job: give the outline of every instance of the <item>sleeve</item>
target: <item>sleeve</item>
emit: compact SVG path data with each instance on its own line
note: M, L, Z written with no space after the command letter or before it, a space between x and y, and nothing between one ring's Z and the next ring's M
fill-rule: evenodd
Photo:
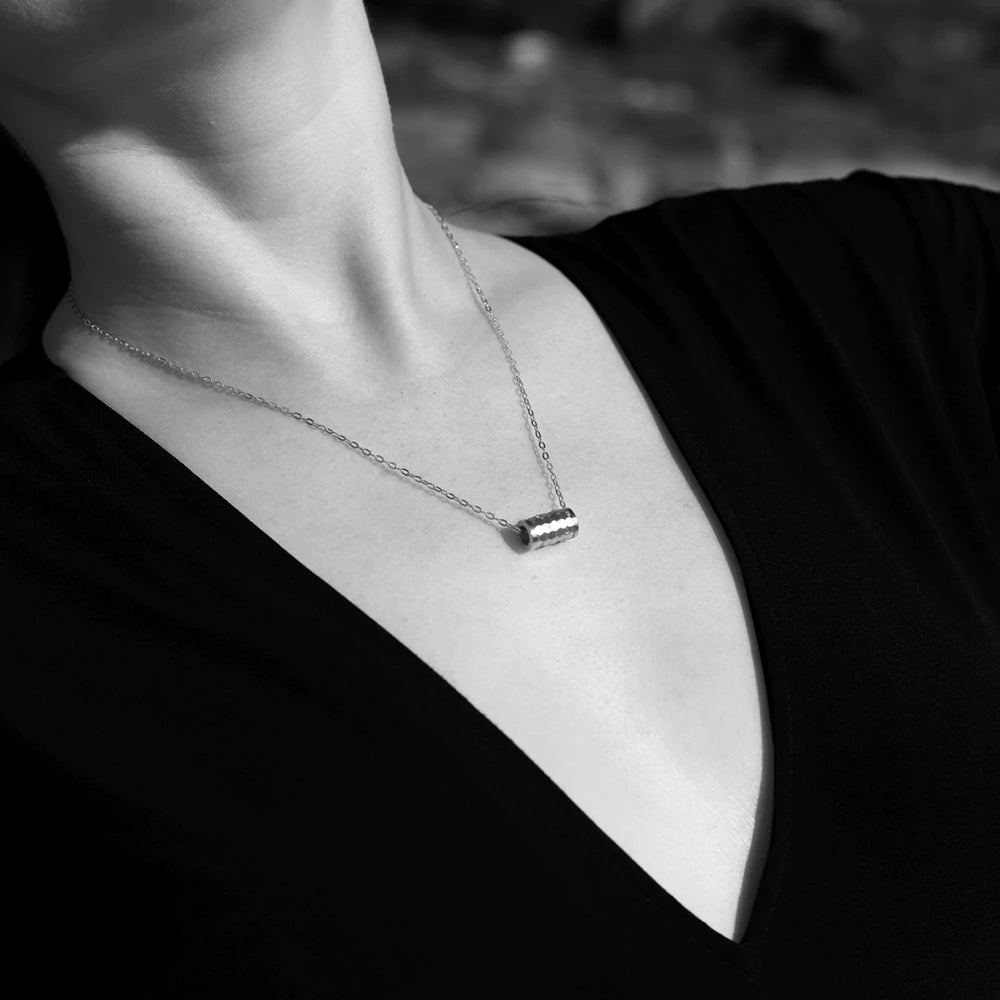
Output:
M937 476L963 479L955 487L976 498L976 505L1000 542L1000 192L936 178L894 176L860 169L844 177L716 191L664 202L631 224L645 246L681 247L679 253L653 251L643 278L653 284L665 268L680 275L673 288L683 295L699 294L700 311L741 350L738 357L768 357L768 378L785 380L764 393L795 401L796 413L812 412L813 398L798 391L827 378L823 365L839 365L839 394L849 393L903 437L913 461L938 462ZM830 412L841 412L837 398L829 396ZM636 270L643 266L638 252L631 254ZM721 337L713 334L705 343L717 344ZM734 339L733 330L750 330Z
M909 241L917 264L916 278L936 285L936 296L947 319L949 330L967 330L995 442L1000 441L1000 191L933 178L892 176L861 169L850 174L845 180L866 202L868 224L893 231Z

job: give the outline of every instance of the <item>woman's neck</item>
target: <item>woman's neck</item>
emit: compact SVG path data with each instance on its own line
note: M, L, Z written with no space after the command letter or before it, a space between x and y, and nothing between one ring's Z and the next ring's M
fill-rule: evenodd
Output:
M276 5L175 0L138 15L101 48L84 37L68 48L53 81L5 88L0 114L40 168L52 195L68 245L74 291L80 306L108 331L206 372L321 371L333 387L365 396L447 368L454 356L454 336L440 332L443 319L470 315L471 299L448 242L410 187L397 156L383 79L361 0L304 0Z

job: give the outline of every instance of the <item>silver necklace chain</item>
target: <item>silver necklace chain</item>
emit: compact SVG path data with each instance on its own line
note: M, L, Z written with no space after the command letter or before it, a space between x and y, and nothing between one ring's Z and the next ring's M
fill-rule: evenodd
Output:
M446 499L501 527L519 531L518 525L448 491L395 462L390 461L346 436L299 412L194 370L142 349L124 339L108 333L83 313L76 302L70 282L66 295L72 311L84 326L107 341L125 349L137 358L159 365L178 375L262 406L289 417L335 438L371 461L406 479L428 488ZM565 509L565 502L548 453L509 344L492 307L451 229L434 206L426 203L448 238L467 277L480 300L488 321L498 337L512 372L521 400L526 411L541 455L560 506Z

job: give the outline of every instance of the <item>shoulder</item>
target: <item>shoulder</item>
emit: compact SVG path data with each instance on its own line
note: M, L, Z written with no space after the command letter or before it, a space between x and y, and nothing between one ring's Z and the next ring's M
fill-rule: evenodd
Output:
M794 242L842 239L863 239L877 243L935 238L946 241L964 237L963 227L978 223L995 230L1000 221L1000 192L964 183L926 177L893 176L862 168L840 178L763 184L746 188L723 188L664 198L638 208L607 217L589 232L592 237L627 240L652 246L667 233L695 244L726 236L752 238L753 234L783 237Z
M933 291L955 308L967 308L969 321L979 326L985 313L1000 308L1000 192L972 184L927 177L893 176L870 170L857 170L841 178L767 184L741 189L720 189L664 198L633 210L609 216L579 237L589 249L647 277L671 268L721 290L727 281L739 284L763 281L781 286L783 276L812 285L825 282L830 289L858 287L905 294L915 290L925 295Z

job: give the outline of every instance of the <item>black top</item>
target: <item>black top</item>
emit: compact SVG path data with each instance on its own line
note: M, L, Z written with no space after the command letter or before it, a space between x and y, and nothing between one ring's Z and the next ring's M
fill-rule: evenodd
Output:
M845 179L672 197L577 234L517 239L568 275L601 315L663 418L726 534L742 573L767 689L774 748L774 821L767 863L745 939L733 944L686 911L606 836L527 756L423 661L277 545L194 474L32 348L0 367L0 579L9 592L0 698L6 762L2 905L16 917L4 979L22 963L40 997L55 984L97 988L102 997L457 997L998 998L1000 982L1000 195L965 186L858 171Z

